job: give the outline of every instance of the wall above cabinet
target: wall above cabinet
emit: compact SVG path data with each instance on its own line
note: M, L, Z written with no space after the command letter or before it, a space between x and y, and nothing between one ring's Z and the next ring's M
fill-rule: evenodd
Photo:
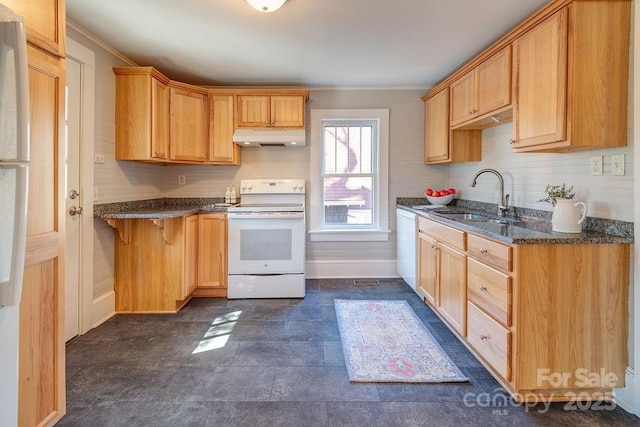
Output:
M434 87L422 97L427 111L430 100L440 96L446 89L450 92L449 121L450 140L460 130L481 129L514 120L514 133L511 142L514 152L561 152L621 146L627 145L628 80L631 0L554 0L513 30ZM434 123L426 112L425 163L434 163L428 153L433 151L433 130L428 130L432 126L442 128L442 118ZM468 160L461 156L462 160L458 160L450 153L451 162ZM445 143L440 140L435 142L441 146Z

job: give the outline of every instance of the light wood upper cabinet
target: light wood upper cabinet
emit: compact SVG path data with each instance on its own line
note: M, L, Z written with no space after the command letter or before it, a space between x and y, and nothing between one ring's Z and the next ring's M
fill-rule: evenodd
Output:
M450 127L467 121L475 117L477 112L476 92L476 71L474 70L463 76L455 82L451 84L450 89L451 96L450 111Z
M237 127L262 128L304 128L305 124L305 105L307 96L306 92L298 94L275 94L271 95L263 94L242 94L238 96L237 105Z
M58 57L64 57L65 53L65 31L66 25L65 0L33 0L29 1L21 0L1 0L3 4L24 17L28 42Z
M159 161L165 161L169 159L170 128L170 92L167 86L169 80L151 67L129 67L125 68L113 68L116 76L116 143L115 156L116 160Z
M451 84L451 117L450 124L452 128L469 122L473 122L464 128L481 128L497 124L490 119L477 123L481 119L488 114L493 113L511 105L511 46L503 49ZM506 113L501 119L510 118L511 114Z
M170 85L170 106L171 118L170 159L176 161L205 162L208 144L207 138L208 128L207 99L206 90L172 81Z
M516 61L515 80L515 108L514 147L519 148L542 145L566 140L566 115L567 74L567 10L563 9L530 31L514 43Z
M211 91L208 96L209 110L209 131L208 162L214 164L220 164L239 165L241 161L241 147L233 142L235 103L235 96L232 94L218 94Z
M151 99L151 157L159 159L168 159L169 155L170 137L170 92L167 85L154 78L151 81L152 88Z
M630 1L574 1L515 40L514 45L515 66L514 125L514 151L566 151L582 149L622 146L627 145L628 71L629 65Z
M476 69L477 94L476 117L482 117L487 114L495 112L511 105L512 101L512 86L511 82L512 70L512 63L511 46L508 46L481 64Z
M438 93L425 101L425 163L432 163L448 161L450 159L449 152L449 90L448 88Z
M476 161L481 160L481 130L450 130L449 121L449 88L446 88L425 100L425 163L429 164Z

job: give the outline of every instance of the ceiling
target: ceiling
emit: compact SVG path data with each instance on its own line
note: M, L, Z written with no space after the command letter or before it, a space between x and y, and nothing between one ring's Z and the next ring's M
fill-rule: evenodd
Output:
M288 0L280 10L270 13L257 12L244 0L66 0L68 18L141 66L154 66L172 79L200 85L299 85L311 87L348 87L429 88L487 47L550 1L541 0Z

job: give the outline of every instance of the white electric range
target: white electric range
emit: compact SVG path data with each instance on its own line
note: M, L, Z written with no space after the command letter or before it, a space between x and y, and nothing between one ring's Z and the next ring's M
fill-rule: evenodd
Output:
M228 299L249 298L303 298L305 293L305 182L301 179L249 179L241 181L240 188L241 204L228 207Z

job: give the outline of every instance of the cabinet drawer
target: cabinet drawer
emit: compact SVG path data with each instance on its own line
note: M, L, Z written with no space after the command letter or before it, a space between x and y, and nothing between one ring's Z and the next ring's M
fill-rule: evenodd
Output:
M512 271L512 248L508 246L486 239L477 236L469 235L468 238L468 255L479 260L484 263L495 267L505 271Z
M510 338L510 332L478 308L472 303L468 303L468 316L467 339L470 345L478 352L480 356L494 368L496 372L508 381L511 381L510 358L511 347Z
M425 218L421 217L419 219L419 231L429 235L433 237L437 240L461 251L466 251L466 233Z
M475 260L468 258L468 297L470 301L507 327L511 325L511 308L512 300L511 277L489 267Z

